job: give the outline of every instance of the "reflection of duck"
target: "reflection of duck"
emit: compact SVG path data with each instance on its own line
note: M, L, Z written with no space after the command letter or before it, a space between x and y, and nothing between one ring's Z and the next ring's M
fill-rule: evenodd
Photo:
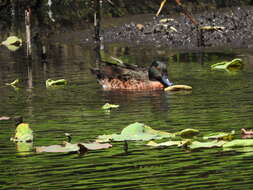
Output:
M172 85L168 78L167 71L167 67L165 63L158 61L153 61L149 69L141 68L136 65L128 64L125 63L115 64L107 62L101 62L99 68L91 68L92 73L96 75L98 81L104 89L111 90L117 89L120 90L156 90L165 88Z

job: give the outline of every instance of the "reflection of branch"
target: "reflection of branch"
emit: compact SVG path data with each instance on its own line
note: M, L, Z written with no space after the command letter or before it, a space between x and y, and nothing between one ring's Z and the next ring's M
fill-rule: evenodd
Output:
M107 0L107 2L108 2L112 5L114 6L114 4L111 0Z

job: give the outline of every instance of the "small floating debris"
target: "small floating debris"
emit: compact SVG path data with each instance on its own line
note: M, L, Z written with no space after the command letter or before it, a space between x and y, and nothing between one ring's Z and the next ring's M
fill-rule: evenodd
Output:
M174 91L187 90L187 91L192 90L192 87L187 85L174 85L170 86L164 89L164 91Z
M164 18L162 19L161 20L160 18L159 23L166 23L174 21L174 19L170 18Z
M52 87L62 86L67 85L67 80L65 79L61 79L57 80L47 79L46 82L46 86L47 88Z
M222 26L203 26L199 28L202 30L206 30L210 31L219 30L223 30L226 28Z

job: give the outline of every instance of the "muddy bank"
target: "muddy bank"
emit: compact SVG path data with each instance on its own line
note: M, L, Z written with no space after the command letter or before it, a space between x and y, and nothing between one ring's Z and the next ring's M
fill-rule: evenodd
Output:
M163 15L157 18L153 18L141 23L139 22L132 22L115 27L110 27L104 28L103 34L104 42L127 42L135 45L142 44L152 44L158 47L164 46L172 48L186 49L191 48L198 48L198 40L199 34L196 26L184 15L180 13L180 15L173 17L170 15ZM214 30L203 30L203 34L202 38L204 47L215 47L238 48L253 48L253 21L252 17L253 13L253 9L252 5L247 7L237 7L224 9L220 9L216 11L207 11L193 15L201 27L202 26L218 26L218 28ZM87 37L82 43L90 42ZM165 18L169 18L166 23Z

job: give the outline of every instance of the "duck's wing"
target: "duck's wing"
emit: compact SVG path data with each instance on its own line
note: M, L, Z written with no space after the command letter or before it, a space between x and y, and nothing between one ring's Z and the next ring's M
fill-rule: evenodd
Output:
M99 80L102 79L106 79L104 78L111 79L130 80L130 79L143 80L148 80L148 72L146 69L138 67L137 65L128 64L124 63L120 64L120 65L107 62L101 62L99 66L99 68L91 68L91 72L96 75Z

